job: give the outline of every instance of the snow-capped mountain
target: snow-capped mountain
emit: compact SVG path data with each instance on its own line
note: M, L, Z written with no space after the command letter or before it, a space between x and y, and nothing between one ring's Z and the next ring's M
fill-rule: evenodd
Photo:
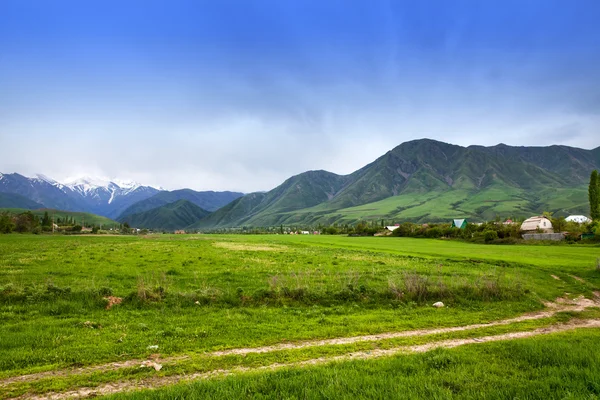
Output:
M124 210L131 205L154 195L162 189L143 185L132 181L114 180L86 177L68 180L62 183L41 174L37 174L31 178L18 174L0 174L0 192L19 194L32 200L42 204L46 207L74 211L84 211L106 216L110 218L115 218Z

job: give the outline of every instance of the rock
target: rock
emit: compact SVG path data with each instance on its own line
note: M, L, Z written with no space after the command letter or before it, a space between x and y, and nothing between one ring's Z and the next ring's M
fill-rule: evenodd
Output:
M444 306L443 302L437 302L433 304L433 307L440 308L444 307Z
M160 371L162 367L162 365L157 363L157 362L149 360L145 361L143 361L140 367L154 368L156 372L157 371Z

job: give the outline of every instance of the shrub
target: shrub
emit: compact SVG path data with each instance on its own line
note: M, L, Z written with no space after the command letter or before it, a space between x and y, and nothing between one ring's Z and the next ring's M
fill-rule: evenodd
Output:
M485 242L490 242L495 240L498 239L498 232L493 230L486 230L484 233L484 238Z

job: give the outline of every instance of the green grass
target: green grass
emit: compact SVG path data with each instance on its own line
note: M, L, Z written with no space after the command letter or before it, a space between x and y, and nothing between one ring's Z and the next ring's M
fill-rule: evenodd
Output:
M249 373L218 379L182 384L162 389L109 396L110 399L173 399L177 398L230 399L244 398L253 399L354 399L358 398L381 399L482 399L514 399L597 398L600 394L600 349L597 345L599 330L583 331L512 341L470 345L452 349L439 349L423 354L403 355L382 359L332 363L325 366L279 370L274 372Z
M0 395L13 397L28 393L43 393L49 391L62 391L79 387L93 387L116 380L123 381L134 379L175 376L197 373L205 373L217 370L234 370L238 368L259 368L279 364L287 364L322 358L329 358L361 352L368 354L375 350L393 349L453 339L475 338L514 332L525 332L540 328L545 328L558 323L565 323L576 318L599 318L600 311L596 310L582 313L560 313L553 317L498 326L448 333L358 342L353 344L317 346L298 349L277 350L265 353L251 353L243 355L235 355L213 356L205 354L189 354L183 359L161 361L163 368L160 373L146 369L140 369L139 365L110 371L91 371L87 373L48 377L34 381L14 384L4 391L0 390Z
M489 246L450 241L402 238L357 238L326 236L290 236L162 235L135 237L0 235L0 378L34 372L145 357L158 351L164 356L183 354L199 355L207 351L423 328L466 325L506 318L542 308L542 301L555 299L565 293L589 295L600 286L600 273L594 269L599 247L575 246ZM122 304L105 311L102 297L110 293L124 299ZM442 298L448 307L435 310L430 304ZM316 355L334 350L313 349L305 355ZM301 352L283 357L301 359ZM549 274L560 276L562 281L555 281ZM583 283L568 275L584 278ZM273 361L267 357L256 362ZM147 347L159 345L159 351Z

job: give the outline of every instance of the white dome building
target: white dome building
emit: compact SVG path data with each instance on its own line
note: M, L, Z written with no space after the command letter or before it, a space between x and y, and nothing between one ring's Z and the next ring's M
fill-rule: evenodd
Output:
M530 218L529 218L524 221L521 226L521 231L528 232L536 232L539 230L543 231L543 233L553 233L553 227L551 222L548 218L541 216L535 216Z
M564 219L568 222L574 222L579 223L579 224L592 222L591 219L585 216L581 215L572 215Z

